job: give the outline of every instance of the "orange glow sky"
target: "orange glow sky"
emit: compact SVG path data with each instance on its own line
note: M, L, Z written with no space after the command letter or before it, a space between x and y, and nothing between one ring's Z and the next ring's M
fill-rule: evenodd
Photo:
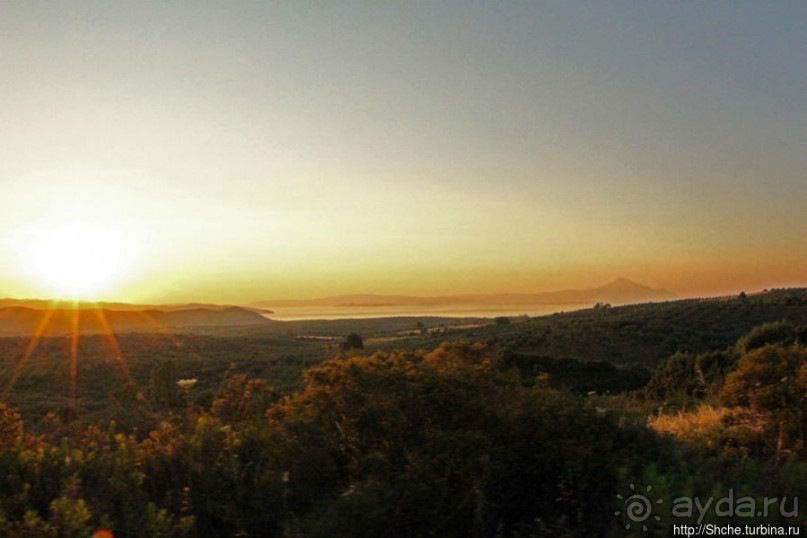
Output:
M538 291L597 286L621 276L688 296L807 285L807 62L807 4L799 2L663 3L607 2L468 3L348 2L200 2L9 2L0 18L0 135L0 257L0 296L23 298L73 294L92 299L150 302L246 302L274 298L305 298L350 293L435 294Z

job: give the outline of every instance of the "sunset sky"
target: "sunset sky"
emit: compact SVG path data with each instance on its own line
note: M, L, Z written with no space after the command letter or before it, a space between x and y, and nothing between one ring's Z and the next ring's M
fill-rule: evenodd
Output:
M237 302L356 293L434 294L537 291L597 286L621 276L684 295L718 294L807 283L807 2L252 2L198 1L2 1L0 14L0 297L48 297L76 292L86 298L140 302Z

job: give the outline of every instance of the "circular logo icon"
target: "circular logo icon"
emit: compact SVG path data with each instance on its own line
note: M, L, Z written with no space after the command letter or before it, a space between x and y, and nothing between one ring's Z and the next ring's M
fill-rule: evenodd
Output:
M620 516L624 513L628 521L625 528L630 529L632 524L641 525L642 531L647 531L646 521L651 517L656 521L662 519L657 515L653 515L653 505L663 503L662 499L651 501L649 494L652 490L652 486L646 486L643 492L637 492L635 486L632 482L630 485L631 494L625 498L622 494L617 494L617 498L622 502L623 509L615 512L615 516Z

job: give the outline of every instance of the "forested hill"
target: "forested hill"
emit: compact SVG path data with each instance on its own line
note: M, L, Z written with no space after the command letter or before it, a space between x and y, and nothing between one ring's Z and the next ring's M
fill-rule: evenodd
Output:
M513 318L483 327L458 331L449 331L444 337L453 340L477 340L519 353L587 361L597 360L621 364L639 364L652 369L676 351L700 353L730 346L741 336L762 323L785 320L798 324L807 323L807 288L774 290L758 294L718 298L680 300L662 303L651 303L611 308L605 305L583 310L534 318Z
M258 313L252 310L235 307L217 309L195 308L168 311L154 310L68 309L39 309L23 307L0 308L0 336L27 336L36 335L54 336L70 334L76 329L82 335L106 333L147 332L163 332L167 330L212 327L257 326L274 323Z

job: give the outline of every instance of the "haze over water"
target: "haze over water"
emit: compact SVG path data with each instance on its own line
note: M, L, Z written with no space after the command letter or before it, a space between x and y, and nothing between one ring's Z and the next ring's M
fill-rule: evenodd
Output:
M427 316L450 317L471 317L488 318L500 316L519 316L523 315L534 316L546 315L556 312L578 310L588 306L580 304L547 304L530 306L518 305L473 305L417 306L363 307L326 307L322 306L306 307L285 307L273 309L273 313L264 315L268 318L283 321L314 319L332 319L394 317L418 317Z

